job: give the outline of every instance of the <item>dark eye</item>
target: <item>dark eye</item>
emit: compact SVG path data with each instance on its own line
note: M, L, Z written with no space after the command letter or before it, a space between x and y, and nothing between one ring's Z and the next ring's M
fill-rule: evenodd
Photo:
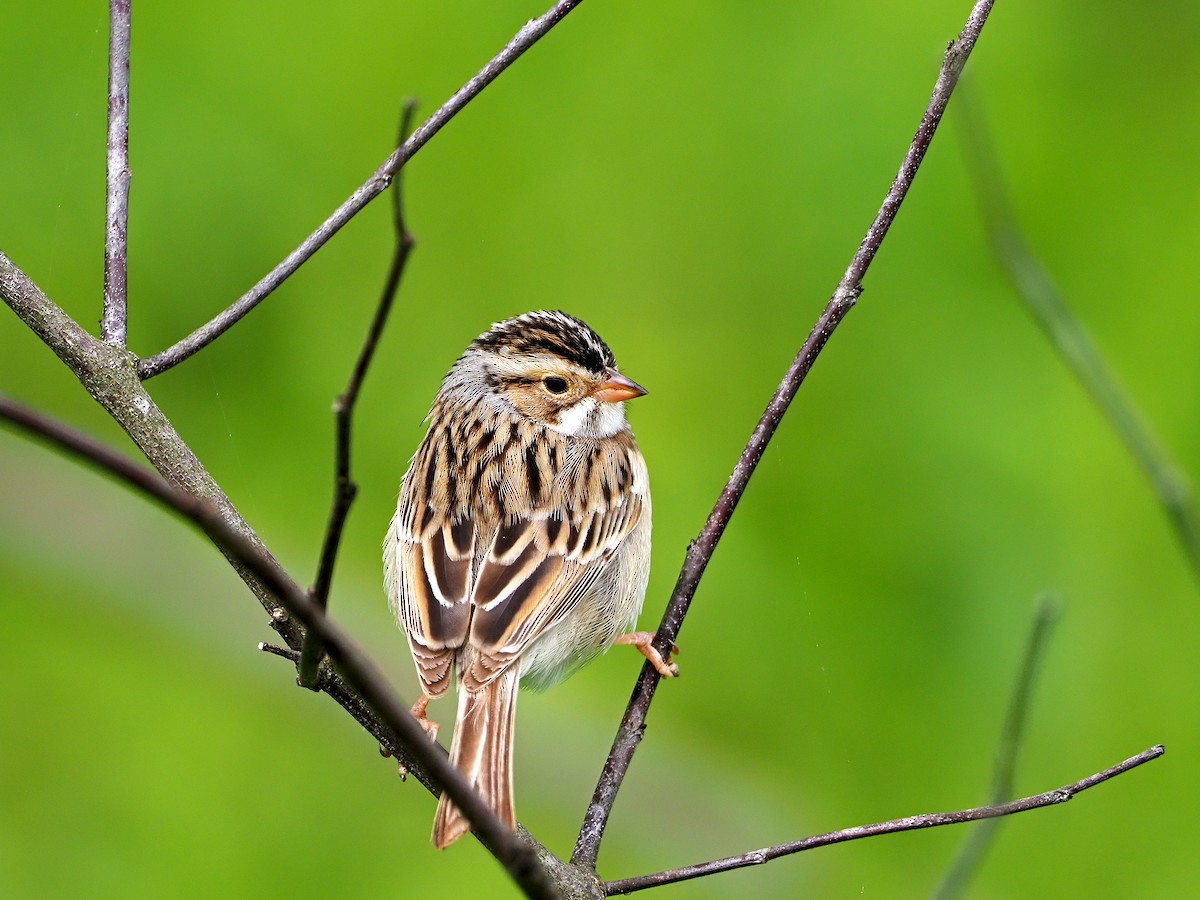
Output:
M553 394L561 394L567 391L568 387L568 382L562 377L552 375L544 378L543 383L546 389Z

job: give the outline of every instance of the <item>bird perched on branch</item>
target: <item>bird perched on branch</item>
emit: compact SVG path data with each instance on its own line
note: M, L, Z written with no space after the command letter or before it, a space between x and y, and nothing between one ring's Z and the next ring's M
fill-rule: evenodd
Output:
M646 394L643 388L619 372L611 350L588 325L567 313L542 311L499 322L470 345L444 378L429 415L429 428L402 481L398 504L384 546L386 588L398 623L405 632L424 693L413 709L433 738L438 726L424 715L428 701L442 696L457 677L458 708L450 759L508 828L515 827L511 768L518 681L539 690L557 683L615 642L636 645L664 676L678 674L675 665L659 656L648 633L625 634L640 613L650 566L651 509L647 469L624 413L623 402ZM462 836L470 825L444 794L434 816L433 843L441 849Z

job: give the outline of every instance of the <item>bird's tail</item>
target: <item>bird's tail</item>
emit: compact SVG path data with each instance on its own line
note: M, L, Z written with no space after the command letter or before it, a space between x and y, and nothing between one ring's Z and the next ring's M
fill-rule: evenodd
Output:
M519 666L512 666L478 691L470 692L459 687L459 705L449 759L505 825L511 829L515 827L512 779L512 756ZM446 795L442 793L435 816L432 837L433 844L441 850L471 830L468 821Z

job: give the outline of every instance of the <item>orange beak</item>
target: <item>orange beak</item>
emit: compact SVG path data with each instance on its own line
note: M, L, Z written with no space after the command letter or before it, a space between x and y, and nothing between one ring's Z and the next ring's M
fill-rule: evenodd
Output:
M609 366L605 371L605 379L590 395L603 402L619 402L639 397L648 394L647 390Z

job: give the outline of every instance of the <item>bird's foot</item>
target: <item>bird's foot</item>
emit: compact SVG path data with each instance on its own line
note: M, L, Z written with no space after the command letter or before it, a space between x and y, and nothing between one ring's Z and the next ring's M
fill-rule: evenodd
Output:
M679 676L679 668L673 661L665 660L653 645L655 634L651 632L634 632L617 636L615 643L632 646L639 650L654 667L661 677L670 678ZM671 649L671 656L679 653L678 645L672 644Z

